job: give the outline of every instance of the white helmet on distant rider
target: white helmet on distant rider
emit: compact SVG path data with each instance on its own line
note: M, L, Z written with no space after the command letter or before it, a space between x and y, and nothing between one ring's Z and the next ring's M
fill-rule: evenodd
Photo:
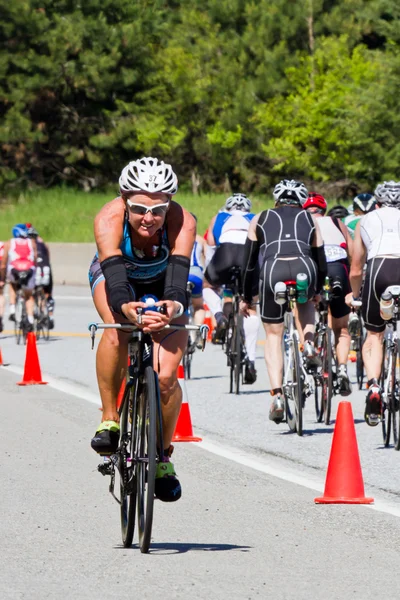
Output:
M306 201L308 197L308 191L303 183L295 180L284 179L278 183L275 187L273 191L273 197L277 203L294 205L298 205L302 206Z
M152 193L164 193L172 196L177 193L178 187L178 179L171 166L156 158L148 157L144 157L135 161L131 161L123 170L119 179L119 184L121 193L126 194L133 192L140 191Z
M251 200L245 195L241 193L235 193L226 200L225 205L225 210L229 211L234 210L240 210L244 212L250 212L252 205Z
M374 195L378 203L378 204L382 205L396 208L400 208L400 182L390 181L386 182L386 180L383 184L379 184L375 190Z

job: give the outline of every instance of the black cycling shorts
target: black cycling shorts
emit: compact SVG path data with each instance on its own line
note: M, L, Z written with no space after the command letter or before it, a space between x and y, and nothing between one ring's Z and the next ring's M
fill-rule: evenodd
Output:
M227 242L218 246L204 274L205 278L212 286L217 287L224 285L228 287L232 280L230 269L234 267L239 267L242 271L244 258L244 244L236 244ZM253 296L258 295L258 289L259 271L257 267L254 272L253 287Z
M281 305L276 303L274 297L274 288L276 283L280 281L296 281L296 276L300 273L307 273L309 283L308 292L308 298L311 299L315 294L315 290L317 275L317 268L315 262L309 257L297 257L289 260L277 259L269 259L263 264L261 268L260 287L259 291L260 295L260 312L261 320L266 323L282 323L287 307L287 303Z
M387 287L395 284L400 285L400 258L377 257L368 261L365 279L362 294L362 314L366 329L375 332L384 332L386 323L380 315L380 307L379 303L380 297Z
M332 284L335 280L340 282L341 289L340 293L331 297L330 304L330 309L332 317L339 319L349 314L351 309L345 304L345 296L352 291L349 280L349 269L345 262L337 261L333 262L327 263L327 272Z

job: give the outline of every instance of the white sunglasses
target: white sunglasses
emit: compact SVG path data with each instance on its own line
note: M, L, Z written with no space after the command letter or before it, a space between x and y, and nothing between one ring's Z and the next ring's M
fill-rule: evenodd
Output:
M127 204L131 213L135 215L145 216L149 212L155 217L159 217L164 216L167 211L169 206L169 202L165 203L158 204L151 207L147 206L137 203L131 202L128 198Z

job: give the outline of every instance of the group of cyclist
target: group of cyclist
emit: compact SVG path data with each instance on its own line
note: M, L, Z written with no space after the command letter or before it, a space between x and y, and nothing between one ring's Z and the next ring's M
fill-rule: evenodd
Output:
M9 319L15 322L15 307L17 288L21 287L24 292L28 322L27 327L28 331L33 331L34 325L34 314L35 306L33 294L35 287L42 286L46 297L48 313L48 329L54 329L54 300L52 295L53 285L49 248L45 243L31 223L21 223L14 226L12 230L12 238L4 242L0 242L0 333L4 327L3 321L5 304L4 299L4 289L7 281L9 285Z
M284 415L283 392L283 358L282 341L286 305L275 302L275 287L278 282L295 281L300 273L305 276L307 301L297 305L296 320L305 364L311 372L322 364L314 343L316 311L324 281L329 277L332 291L330 304L331 322L335 338L338 390L345 397L352 392L346 364L350 346L348 323L353 303L360 295L365 261L367 265L362 294L362 314L367 332L363 353L368 382L364 419L370 425L376 425L380 420L382 396L378 381L382 356L381 342L385 325L379 311L379 299L387 284L400 281L400 194L400 183L386 182L378 186L374 193L357 195L350 210L336 205L330 212L322 195L309 192L301 181L281 180L273 190L275 206L256 215L251 212L251 200L243 194L233 194L211 221L204 239L196 233L196 217L172 199L178 189L178 179L170 165L149 156L128 163L119 179L120 195L102 208L95 220L96 254L88 271L95 307L105 323L133 323L152 334L162 405L164 447L159 449L164 460L157 465L155 494L163 501L176 501L181 495L181 487L171 460L171 442L180 410L182 393L177 377L177 369L187 346L187 333L183 330L168 332L164 328L169 322L188 323L189 295L196 324L204 319L204 300L216 321L216 340L223 339L231 307L228 289L233 267L240 267L242 275L242 301L247 359L244 381L251 384L256 380L255 357L260 315L266 335L265 358L271 386L270 419L280 424ZM93 449L104 456L115 452L119 442L119 417L115 402L126 370L129 333L121 329L106 329L98 346L96 368L103 409L102 420L91 443ZM138 321L138 309L147 307L140 298L149 293L157 297L156 308L164 304L165 313L147 310Z

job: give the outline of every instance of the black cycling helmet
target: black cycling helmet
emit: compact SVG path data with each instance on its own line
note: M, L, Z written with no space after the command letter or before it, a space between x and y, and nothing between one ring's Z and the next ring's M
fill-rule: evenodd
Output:
M327 216L334 217L340 219L344 218L350 214L347 208L341 205L336 205L330 209L327 214Z
M353 210L359 209L361 211L366 214L366 213L370 212L376 208L376 200L373 194L367 193L361 193L356 196L353 200Z

